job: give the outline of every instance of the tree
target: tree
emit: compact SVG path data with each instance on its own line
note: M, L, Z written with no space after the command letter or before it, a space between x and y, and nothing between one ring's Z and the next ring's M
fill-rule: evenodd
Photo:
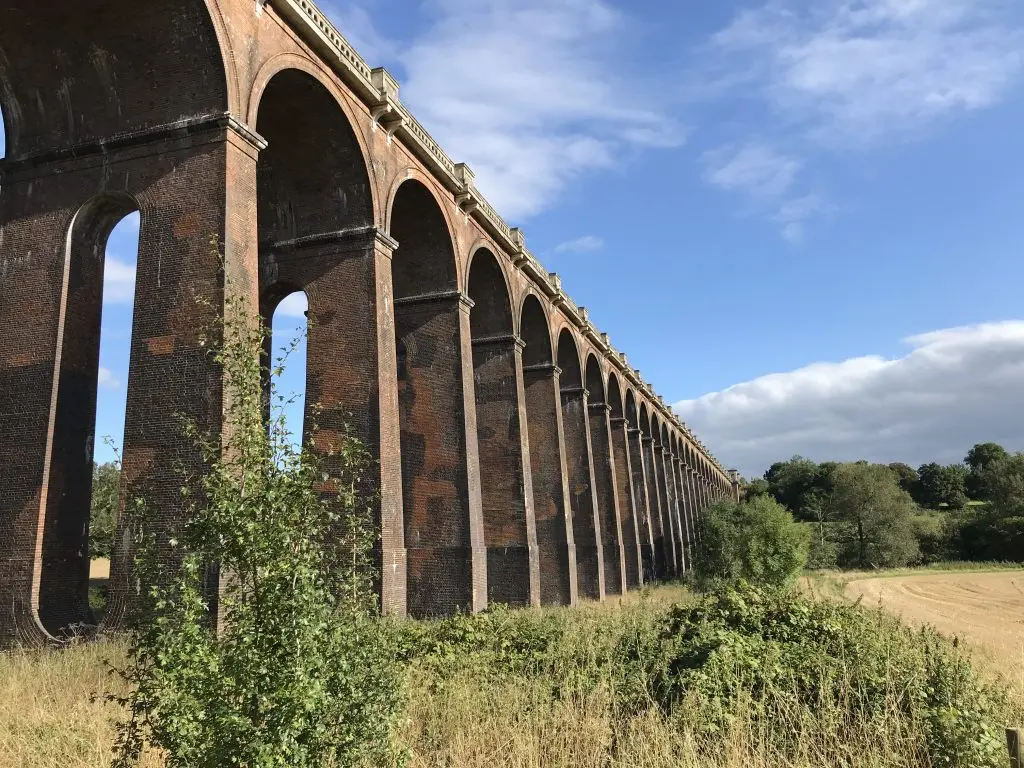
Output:
M966 491L967 469L959 464L943 466L933 462L921 466L918 471L919 481L919 491L918 502L924 506L936 509L943 504L952 509L960 509L964 507L967 500Z
M805 527L796 523L788 510L768 496L760 495L739 503L723 502L711 506L704 514L702 535L695 552L695 577L697 585L705 590L719 584L742 580L756 585L781 586L791 582L806 565L808 553L808 533Z
M136 573L142 586L128 664L122 671L130 692L119 701L130 715L118 730L116 767L136 765L147 744L162 752L167 768L362 766L390 763L391 729L401 697L395 639L388 623L378 618L375 590L373 499L366 492L367 454L359 442L344 433L332 433L330 446L293 448L284 427L281 411L268 429L264 419L272 401L262 386L269 365L262 356L268 331L256 320L222 321L224 342L213 352L224 373L224 436L187 431L203 450L207 469L201 476L184 480L191 509L183 525L161 534L142 505L130 505L131 524L138 531ZM209 563L220 568L219 628L211 621L208 595ZM333 475L327 475L322 450L330 450ZM228 301L227 317L246 317Z
M752 498L756 496L767 496L771 495L771 487L767 481L758 477L745 483L743 491L744 498Z
M898 485L896 477L890 469L882 465L858 464L842 464L836 470L833 477L833 490L827 505L826 513L830 519L841 524L838 537L839 565L869 568L904 566L916 558L918 549L914 528L915 505L913 499Z
M818 465L813 461L800 456L794 456L789 460L774 463L765 474L765 479L768 483L775 499L792 512L797 519L817 519L812 512L805 512L808 501L808 496L813 490L818 479Z
M93 472L92 497L90 513L89 542L90 558L109 558L115 534L118 510L120 475L120 469L117 463L109 462L94 465Z
M908 464L901 462L895 462L888 465L889 469L893 471L901 488L913 497L918 493L919 476L916 470Z
M965 463L969 469L966 486L967 496L972 499L986 502L992 498L1003 465L1009 460L1010 456L1004 448L996 443L989 442L974 445L965 458Z

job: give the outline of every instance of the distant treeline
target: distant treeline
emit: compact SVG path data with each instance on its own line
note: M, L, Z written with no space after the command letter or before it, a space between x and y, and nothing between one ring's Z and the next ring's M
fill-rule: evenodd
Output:
M960 464L927 463L915 469L906 463L874 464L864 461L846 463L813 461L799 456L773 464L762 478L745 483L746 496L769 495L789 509L796 519L812 528L811 567L891 567L949 560L998 561L1024 561L1024 453L1013 454L992 442L974 445Z

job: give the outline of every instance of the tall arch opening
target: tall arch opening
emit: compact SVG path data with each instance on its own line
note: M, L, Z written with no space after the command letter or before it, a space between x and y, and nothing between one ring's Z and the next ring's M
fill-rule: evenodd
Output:
M652 525L646 463L643 447L643 433L640 422L640 412L634 391L631 387L626 393L626 407L628 446L630 457L631 474L635 505L634 509L638 542L641 564L641 582L654 581L655 566Z
M658 483L658 469L654 450L655 440L655 431L645 402L640 405L639 417L641 438L641 451L644 462L648 500L649 517L651 525L653 575L654 579L662 579L666 577L670 553L665 552L666 538L664 532L667 528L664 518L662 498Z
M673 575L679 575L683 569L677 544L678 527L677 516L677 499L674 482L670 467L671 453L666 423L656 416L652 420L652 432L655 438L654 451L658 489L661 502L663 531L668 571Z
M344 108L329 87L305 72L288 68L274 75L261 93L255 129L268 142L257 162L257 228L259 243L259 291L263 317L281 294L304 291L308 304L308 336L306 352L306 410L317 408L317 434L311 445L322 455L328 472L336 476L346 470L341 452L333 450L346 433L360 440L370 454L372 470L364 474L365 491L375 493L378 536L375 555L380 566L382 606L387 612L404 612L405 577L402 541L400 468L395 449L399 433L391 381L382 382L381 370L393 371L396 345L391 325L390 264L391 239L374 228L374 202L364 150ZM382 457L382 443L389 452Z
M615 464L610 418L611 408L608 402L603 374L596 356L590 353L585 368L585 381L588 392L588 411L596 503L597 527L600 539L605 594L622 594L625 589L625 565Z
M508 284L495 257L489 250L481 249L473 256L468 279L468 293L473 305L470 317L484 539L487 550L488 601L514 605L536 604L540 600L537 544L529 468L529 453L522 423L521 339L515 335Z
M399 187L392 206L389 231L398 244L392 259L402 478L404 540L406 549L408 612L415 616L441 615L470 608L485 574L482 551L474 555L474 514L479 516L479 497L472 499L469 479L466 386L473 373L465 369L463 350L469 339L469 307L457 286L456 264L450 231L436 199L421 182L409 179ZM475 452L476 434L471 436Z
M280 296L268 297L270 317L264 319L270 332L267 359L270 369L277 374L267 382L268 421L272 442L277 450L298 452L306 441L309 422L307 409L308 301L305 292L282 289Z
M524 401L529 440L530 464L540 575L540 597L543 604L567 605L576 601L576 564L573 533L573 522L567 504L566 466L571 453L564 430L563 409L559 396L559 380L568 373L555 364L548 320L538 299L531 295L524 300L520 315L520 336L523 342L522 364L524 387Z
M579 348L571 331L565 327L559 335L557 354L558 366L561 370L561 394L566 453L566 465L572 528L574 535L578 589L579 595L592 599L601 599L604 594L604 571L595 474L591 445L589 419L589 392L584 380Z
M119 455L124 433L125 409L134 309L135 266L139 239L138 207L133 198L122 194L107 194L92 200L76 214L67 238L55 361L50 398L50 434L46 446L40 503L39 557L35 565L35 610L42 628L53 637L64 638L97 624L105 609L109 562L119 507ZM94 579L90 605L90 575ZM93 569L92 554L98 557Z
M620 522L625 563L625 577L627 589L642 584L642 575L640 559L640 539L637 521L639 505L634 486L629 430L631 425L625 410L626 404L618 375L613 370L608 377L608 401L611 408L610 415L611 429L620 517Z

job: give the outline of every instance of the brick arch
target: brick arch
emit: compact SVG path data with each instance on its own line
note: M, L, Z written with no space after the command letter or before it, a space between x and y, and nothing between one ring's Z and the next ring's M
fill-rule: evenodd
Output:
M611 409L611 414L613 418L622 417L624 413L624 395L619 375L612 368L607 375L606 403Z
M481 246L470 253L466 293L473 304L469 319L472 355L484 540L487 551L487 601L518 605L537 604L540 600L540 577L527 437L522 404L521 342L515 334L509 282L500 262L489 248Z
M180 121L226 114L232 104L232 92L222 47L223 37L206 0L149 0L144 3L119 3L114 11L106 0L84 0L71 4L40 3L29 0L10 0L5 11L19 22L0 28L0 94L6 115L8 158L86 143Z
M451 228L440 203L429 187L416 179L407 179L396 186L388 208L388 231L399 244L392 257L393 290L396 300L433 292L454 291L458 285L457 266Z
M471 327L474 340L481 338L513 333L514 327L511 299L512 293L508 278L499 260L489 248L481 245L473 251L469 261L466 293L475 304L471 313Z
M94 624L88 601L88 522L91 497L93 445L95 438L99 361L99 346L105 253L108 239L116 225L128 215L142 209L137 199L125 192L107 192L94 197L76 212L68 229L64 258L56 346L49 405L51 429L46 441L33 568L33 619L48 636L62 638L73 624Z
M562 371L561 380L563 386L572 387L580 387L584 386L583 374L580 362L580 353L575 337L568 327L563 327L558 336L558 364Z
M398 240L398 236L393 230L396 203L400 191L407 190L409 185L420 185L433 199L434 209L443 220L448 235L449 245L455 265L456 282L455 287L463 285L462 267L457 256L459 250L458 246L457 227L452 218L450 200L445 199L438 191L437 185L428 175L413 167L408 167L397 175L382 198L383 228Z
M635 390L631 387L627 386L625 393L625 414L629 425L633 428L639 428L638 419L638 413L637 400Z
M372 226L374 222L374 198L364 152L352 123L336 97L320 79L301 69L287 68L280 70L269 79L260 96L255 128L269 144L260 154L257 169L259 238L265 247L270 240L285 241Z
M585 368L585 383L588 390L590 402L597 404L606 404L606 389L604 376L602 372L598 357L595 353L591 352L587 356Z
M525 344L523 355L523 365L525 369L534 366L552 365L555 361L552 344L549 317L545 311L543 302L533 293L529 291L524 298L521 304L519 313L518 334Z

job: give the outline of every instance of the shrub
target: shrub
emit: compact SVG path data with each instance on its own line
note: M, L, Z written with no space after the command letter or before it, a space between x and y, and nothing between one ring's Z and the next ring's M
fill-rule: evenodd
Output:
M808 531L795 522L787 509L770 497L758 496L740 503L719 503L706 510L702 519L703 533L695 552L694 580L699 588L707 589L719 584L743 580L753 584L780 586L791 582L806 565L808 553Z
M694 604L676 606L667 612L649 635L622 647L623 708L638 713L648 701L656 703L667 715L706 735L726 732L739 716L753 719L753 728L773 739L773 748L784 754L800 741L801 732L814 732L820 740L848 743L851 734L896 735L908 752L922 755L921 764L936 766L1002 767L1003 749L1000 722L1008 706L1002 693L978 679L966 655L930 630L912 631L890 616L845 603L814 600L794 593L745 587L725 589Z
M209 469L186 485L191 505L188 521L161 541L144 508L133 507L133 523L139 529L137 575L145 587L139 601L139 625L131 640L128 665L120 671L132 689L121 701L130 716L119 728L116 766L134 765L148 745L164 751L168 768L379 765L389 757L392 722L402 699L391 627L377 617L371 564L373 504L363 491L368 460L359 442L342 433L333 447L332 465L342 468L337 476L327 477L321 457L306 449L294 449L279 422L268 429L263 417L270 405L261 383L269 372L262 356L267 330L244 321L223 321L223 344L213 352L225 375L225 439L188 430L202 449ZM219 632L210 617L210 562L220 565Z

